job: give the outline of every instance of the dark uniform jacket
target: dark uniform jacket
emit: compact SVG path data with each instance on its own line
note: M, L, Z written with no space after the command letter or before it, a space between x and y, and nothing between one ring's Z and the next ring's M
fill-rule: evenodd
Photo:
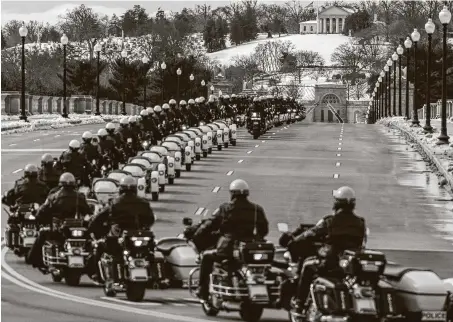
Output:
M83 155L77 151L76 152L68 150L65 150L60 157L60 161L63 167L64 171L65 172L69 172L73 174L79 180L82 176L84 171L84 167L86 163L86 159L85 159L84 155Z
M85 156L86 159L90 162L92 162L92 160L98 160L99 156L99 154L98 147L90 143L83 142L81 145L80 153Z
M137 230L151 227L155 221L155 216L147 200L139 197L134 193L125 193L116 198L111 204L100 211L97 215L92 218L88 228L88 232L94 232L97 238L99 238L103 232L103 224L107 222L111 224L117 224L121 230Z
M49 189L51 189L57 186L59 182L59 178L61 174L61 172L56 169L51 165L50 167L43 167L39 169L38 176L39 180L40 180L46 184Z
M42 204L45 202L49 190L45 183L37 179L23 178L16 181L15 187L7 192L6 196L1 201L7 205L12 206L16 204L31 204L35 203Z
M82 217L86 215L90 215L93 213L87 202L84 194L78 192L72 188L61 187L61 188L52 194L50 194L46 201L40 208L38 211L36 220L40 223L45 224L49 224L52 222L52 218L57 218L62 220L66 218L75 218L76 212Z
M247 199L243 199L241 198L222 204L214 214L213 223L212 228L220 231L221 236L217 245L217 251L218 255L228 257L232 255L234 245L235 241L246 241L254 239L263 239L269 233L269 225L263 208L260 206L251 202Z

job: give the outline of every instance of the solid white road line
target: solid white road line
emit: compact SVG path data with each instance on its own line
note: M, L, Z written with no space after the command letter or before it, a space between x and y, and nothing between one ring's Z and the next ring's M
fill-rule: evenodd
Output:
M9 144L9 146L16 146L18 144L12 143L14 144Z
M56 149L47 148L44 148L40 149L2 149L2 153L5 152L61 152L66 150L64 148Z
M229 173L228 171L226 175L228 176L231 176L234 172L235 171L229 171Z
M23 170L24 169L18 169L12 172L12 173L16 174L17 173Z
M338 179L340 175L338 174L334 174L333 177L334 179Z
M244 160L243 161L242 159L238 161L238 163L242 163Z
M195 213L195 215L199 216L200 215L202 214L205 209L206 208L201 207L200 208L199 207Z
M211 191L214 193L218 193L218 192L220 189L221 188L217 186Z
M123 304L130 305L149 306L159 306L163 305L163 303L149 302L131 302L126 300L115 298L105 297L101 297L101 299L119 303Z

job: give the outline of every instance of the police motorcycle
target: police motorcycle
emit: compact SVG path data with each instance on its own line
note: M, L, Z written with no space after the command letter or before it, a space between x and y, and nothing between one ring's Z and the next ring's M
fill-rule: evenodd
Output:
M149 280L153 278L151 274L151 265L153 261L154 235L150 230L122 231L115 225L111 225L110 235L105 238L105 242L108 248L118 254L121 258L115 259L111 254L103 253L99 262L98 262L101 279L105 281L103 288L104 294L109 297L115 297L118 292L125 292L126 296L129 301L139 302L143 300Z
M161 190L159 183L159 172L155 170L155 166L150 159L140 156L136 157L130 158L130 163L123 166L122 170L130 172L133 177L137 179L138 185L138 190L143 189L143 181L144 183L144 194L151 193L153 201L157 201Z
M220 130L222 130L222 137L223 143L225 148L228 148L230 140L230 130L229 126L226 122L222 121L215 121L214 123L219 126Z
M162 154L157 151L142 151L142 152L138 154L142 157L146 158L151 162L152 166L152 171L157 171L159 188L159 192L164 192L165 190L165 186L167 182L167 168L165 163L166 159L165 158ZM174 177L174 172L173 174L173 179ZM173 160L169 160L172 161L173 164ZM169 163L167 163L168 167ZM174 183L174 181L171 182Z
M405 267L395 264L388 263L386 257L383 253L367 249L357 251L346 250L339 258L338 268L318 274L311 283L309 295L304 304L307 309L304 315L290 303L283 303L289 314L289 320L295 322L318 321L370 322L411 321L446 321L451 320L453 316L446 317L453 312L453 297L437 274L428 269ZM316 256L316 263L322 266L327 256L323 241L313 243ZM289 299L294 293L298 282L295 277L289 286L282 288L282 298ZM283 255L292 267L298 267L297 263L292 262L293 257L291 249ZM288 232L288 225L284 223L278 223L279 232ZM309 229L315 225L303 225L305 229Z
M161 146L165 147L169 151L168 164L168 169L167 169L169 184L173 184L175 178L179 178L181 173L182 165L181 166L182 160L182 153L183 149L181 144L177 141L170 138L161 143ZM170 157L173 158L173 167L172 165Z
M196 158L195 147L196 139L198 138L198 134L192 130L186 129L186 130L179 132L178 133L178 134L185 135L191 139L188 141L188 145L191 149L191 164L193 164L195 160L199 160Z
M225 260L220 263L215 263L212 273L210 275L209 290L210 296L208 301L202 301L202 309L207 316L215 316L221 311L231 312L237 310L243 320L252 322L259 321L262 315L264 308L280 308L280 288L283 278L272 266L274 258L275 250L274 246L271 242L253 240L248 242L238 242L233 253L233 259L229 260ZM189 274L189 291L193 295L194 288L192 280L194 275L199 272L199 267L195 267ZM189 218L184 218L182 223L188 227L193 223ZM202 251L199 256L203 257Z
M36 220L36 215L39 205L35 203L33 204L25 204L14 206L9 209L14 213L12 214L4 208L3 208L8 215L9 219L5 231L5 242L7 247L14 252L15 256L22 257L23 255L27 262L27 254L33 245L38 234L38 228Z
M207 155L212 153L213 140L213 136L212 129L204 123L200 121L200 125L199 127L200 129L203 133L202 139L202 143L203 157L207 157Z
M138 179L137 190L137 196L144 198L146 197L146 193L147 185L146 179L144 176L140 176L140 174L142 174L143 169L140 167L137 168L134 164L127 167L125 168L132 171L130 172L123 169L117 169L110 172L109 173L106 178L115 181L119 186L119 182L124 178L128 176L132 176Z
M261 118L260 113L256 112L253 112L251 116L251 127L250 132L253 136L253 139L258 139L261 134Z
M207 147L205 152L204 150L203 152L203 140L204 134L203 132L200 128L192 127L185 131L188 135L190 131L191 134L192 132L191 137L194 141L194 146L195 160L199 161L200 159L201 161L201 157L203 154L203 157L207 157ZM207 141L206 144L207 146Z

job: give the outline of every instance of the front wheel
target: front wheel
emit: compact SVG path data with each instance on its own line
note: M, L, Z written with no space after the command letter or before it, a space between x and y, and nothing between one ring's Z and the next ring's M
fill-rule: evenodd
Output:
M198 162L201 158L201 155L200 154L196 154L196 159Z
M116 296L116 292L113 288L113 283L111 282L106 282L103 287L104 294L108 297L114 297Z
M157 192L152 192L152 201L158 201L159 197L159 193Z
M203 302L202 305L203 312L204 312L206 316L214 317L218 315L219 311L219 310L211 305L209 301L205 301L207 302Z
M173 185L174 183L174 178L173 177L169 177L168 180L169 184Z
M258 134L254 134L253 136L253 140L254 138L255 140L259 138L259 135Z
M234 140L231 142L232 146L236 146L236 140Z
M212 154L212 148L210 148L212 147L208 148L208 154Z
M54 282L58 283L62 281L62 277L61 275L51 274L52 280Z
M140 282L129 282L126 287L126 296L129 301L136 302L141 302L143 299L145 295L146 287L146 283Z
M226 142L225 144L224 142L224 147L227 148L228 148L229 144Z
M175 176L176 178L180 178L181 174L181 170L179 169L177 170L175 170Z
M165 192L165 185L160 185L159 188L159 192Z
M186 171L191 171L191 164L186 164Z
M65 281L68 286L77 286L80 284L81 274L80 270L76 269L67 269L65 276Z
M221 151L222 150L222 146L220 145L218 145L217 148L218 151Z
M203 152L203 156L205 159L208 155L208 152L206 151Z
M257 322L260 320L263 313L263 307L260 307L253 304L249 304L243 303L241 306L240 312L240 316L244 321L249 322Z

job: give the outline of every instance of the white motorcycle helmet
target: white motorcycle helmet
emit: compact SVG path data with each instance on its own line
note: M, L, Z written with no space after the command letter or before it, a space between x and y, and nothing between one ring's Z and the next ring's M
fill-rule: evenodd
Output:
M89 131L87 131L82 134L82 139L85 141L91 141L93 136L91 132Z
M157 105L154 107L154 112L156 113L160 113L162 110L161 106Z
M128 120L129 124L132 124L137 122L137 120L135 116L130 116Z
M187 104L187 102L185 100L181 100L179 105L182 106L188 105Z
M128 119L129 118L123 117L125 118L121 118L120 123L120 125L124 125L122 126L127 125L129 124Z
M145 110L149 113L147 114L150 115L154 114L154 111L152 107L149 107Z
M98 137L104 137L108 135L107 131L104 129L99 129L97 133Z
M76 150L80 149L80 142L77 140L71 140L69 143L69 148L72 150Z
M170 109L170 105L166 103L164 104L163 104L162 108L163 110L167 110Z
M109 123L106 124L106 130L109 131L113 131L115 130L115 126L114 124L109 122Z
M169 101L170 106L171 105L176 105L177 104L176 100L172 99Z
M194 105L195 103L194 99L189 99L188 104L190 105Z
M147 109L145 109L140 112L140 116L144 117L148 116L148 112Z

